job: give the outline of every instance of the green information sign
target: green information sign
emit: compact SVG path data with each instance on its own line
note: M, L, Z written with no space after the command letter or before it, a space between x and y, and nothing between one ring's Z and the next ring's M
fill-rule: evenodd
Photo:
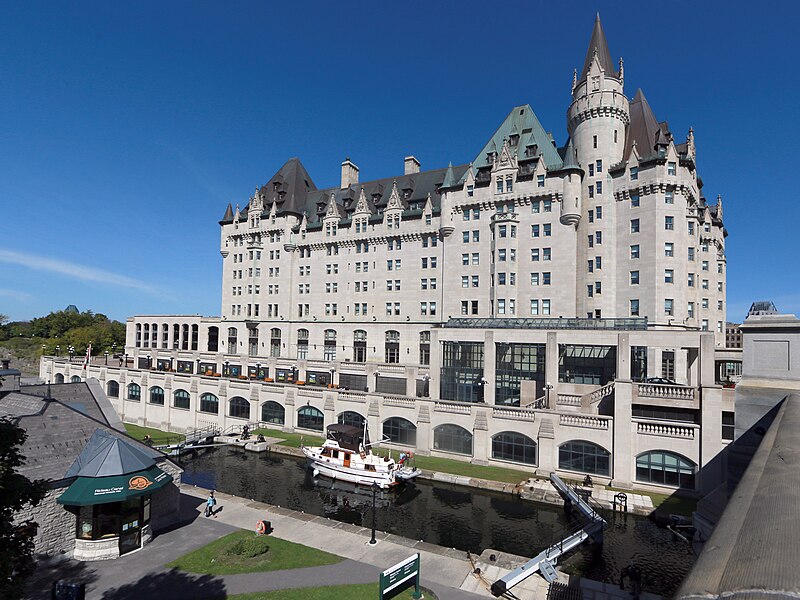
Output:
M420 555L418 553L382 572L380 576L380 600L387 600L413 584L416 587L412 597L416 599L422 598L419 584L420 578Z

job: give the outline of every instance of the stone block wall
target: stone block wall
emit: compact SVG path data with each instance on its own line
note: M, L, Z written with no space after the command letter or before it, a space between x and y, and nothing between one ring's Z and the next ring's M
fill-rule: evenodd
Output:
M15 515L15 522L19 523L31 519L39 525L35 540L35 553L49 557L61 554L71 554L74 549L75 539L76 515L70 512L62 505L55 501L67 488L50 489L42 501L35 507L27 506L21 511Z
M153 532L157 532L170 526L176 523L180 520L180 493L179 488L181 481L181 476L182 470L170 461L166 460L158 463L158 467L173 477L172 483L159 489L152 495L151 502L151 520L150 525Z

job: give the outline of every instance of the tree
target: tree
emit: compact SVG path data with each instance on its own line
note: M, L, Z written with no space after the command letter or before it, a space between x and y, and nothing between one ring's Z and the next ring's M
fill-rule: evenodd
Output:
M16 471L26 460L19 450L27 437L25 431L13 422L4 417L0 421L0 511L0 547L5 548L0 565L0 598L12 600L22 599L24 592L24 580L36 570L33 559L34 539L38 525L31 520L15 523L14 515L28 505L35 506L43 499L47 491L47 483L41 480L32 481Z

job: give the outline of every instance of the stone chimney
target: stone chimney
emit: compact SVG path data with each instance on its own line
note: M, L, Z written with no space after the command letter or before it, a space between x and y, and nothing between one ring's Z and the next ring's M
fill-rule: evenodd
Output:
M352 185L357 184L359 179L359 168L347 157L345 161L342 163L341 174L341 189L345 189Z
M420 172L420 162L413 156L407 156L404 160L404 175L408 175L418 173Z

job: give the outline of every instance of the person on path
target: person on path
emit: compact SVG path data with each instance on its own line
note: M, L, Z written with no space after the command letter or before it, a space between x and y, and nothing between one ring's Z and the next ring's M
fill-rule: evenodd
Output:
M205 516L208 517L212 516L214 513L214 507L216 504L216 499L214 496L214 491L211 491L207 500L206 505ZM215 516L216 519L216 515Z

